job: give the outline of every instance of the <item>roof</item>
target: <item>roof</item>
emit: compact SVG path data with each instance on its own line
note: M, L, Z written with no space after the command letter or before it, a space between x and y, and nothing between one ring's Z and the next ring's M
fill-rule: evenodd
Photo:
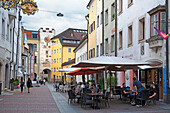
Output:
M165 11L165 5L159 5L155 7L149 11L148 12L150 15L156 13L157 11L161 11L161 10Z
M77 43L63 42L63 40L67 40L78 41L82 40L83 37L87 34L87 30L83 29L68 28L68 29L57 35L50 39L52 40L58 38L59 38L62 45L63 46L75 47L79 44Z
M71 65L69 64L74 64L75 62L75 58L67 62L62 63L62 66Z
M82 39L82 36L86 34L87 34L87 30L83 29L82 29L68 28L68 29L57 35L52 38L51 39L51 40L59 37L64 38L78 39ZM74 36L71 36L71 32L73 35ZM78 32L79 31L81 32Z
M86 34L77 46L73 51L74 52L78 49L85 40L88 39L88 35Z

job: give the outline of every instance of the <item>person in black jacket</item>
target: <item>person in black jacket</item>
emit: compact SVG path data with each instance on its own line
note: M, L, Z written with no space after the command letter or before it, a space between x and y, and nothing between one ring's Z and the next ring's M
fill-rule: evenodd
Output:
M149 93L149 98L151 99L156 98L156 90L154 82L150 82L150 87L151 89Z
M23 92L24 82L23 81L23 77L21 77L21 81L20 85L21 89L21 94Z
M27 83L28 93L30 93L30 87L32 87L32 82L29 77Z

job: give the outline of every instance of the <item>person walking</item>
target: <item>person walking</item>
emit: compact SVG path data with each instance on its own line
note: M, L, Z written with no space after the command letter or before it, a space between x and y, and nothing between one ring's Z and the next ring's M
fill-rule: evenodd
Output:
M45 86L45 84L46 80L44 78L43 82Z
M21 89L21 93L23 93L24 82L23 81L23 77L21 77L21 81L20 85Z
M27 83L28 93L30 93L30 88L32 85L32 83L29 77Z

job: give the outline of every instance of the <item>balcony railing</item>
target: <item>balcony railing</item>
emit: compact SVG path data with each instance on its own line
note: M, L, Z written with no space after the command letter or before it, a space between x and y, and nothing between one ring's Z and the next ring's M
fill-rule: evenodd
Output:
M163 45L163 38L161 36L157 35L156 35L154 36L153 36L147 40L146 41L148 44L149 42L149 48L156 48L164 46Z

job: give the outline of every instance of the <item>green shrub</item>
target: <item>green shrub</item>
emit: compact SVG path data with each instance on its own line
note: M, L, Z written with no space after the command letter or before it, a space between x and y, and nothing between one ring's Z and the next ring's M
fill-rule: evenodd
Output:
M100 78L99 79L99 83L101 87L102 91L104 88L104 78L102 77Z
M114 87L116 84L116 77L111 76L111 88L115 88ZM110 74L109 77L107 79L107 87L110 87Z
M13 82L14 86L15 86L19 85L19 81L15 81Z

